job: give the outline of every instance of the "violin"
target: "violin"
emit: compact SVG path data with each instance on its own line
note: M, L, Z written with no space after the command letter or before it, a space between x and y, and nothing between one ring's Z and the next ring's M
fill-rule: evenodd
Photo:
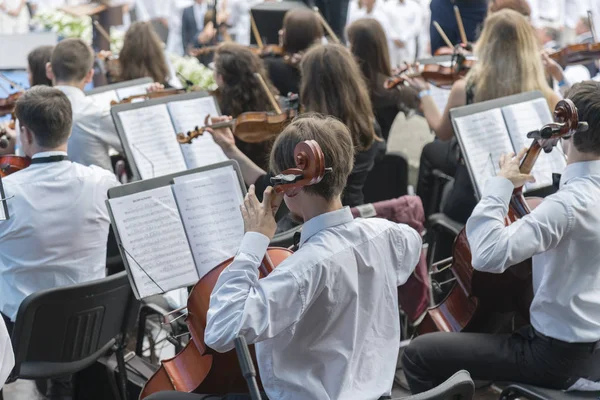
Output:
M192 289L188 298L186 323L190 334L190 340L183 350L173 358L162 361L160 367L144 386L140 395L141 400L154 393L162 391L174 391L200 393L222 394L234 392L245 393L249 390L239 367L235 350L224 353L215 352L206 345L204 340L210 297L221 272L233 262L232 257L217 266L202 278ZM276 191L294 192L302 187L320 182L327 170L323 165L324 156L319 145L314 141L303 141L295 147L296 168L292 168L273 178ZM264 278L280 264L293 254L292 250L281 248L269 248L259 268L259 278ZM257 361L253 345L248 348L255 363ZM286 175L296 175L293 182L287 179ZM258 379L259 387L263 386Z
M549 57L555 61L564 68L571 65L587 64L591 63L600 58L600 43L589 43L587 44L576 44L567 46L556 52L549 54Z
M195 89L163 89L155 91L137 95L133 95L123 99L119 102L115 101L111 101L111 106L119 104L128 104L137 100L146 100L166 97L186 93Z
M3 156L0 156L0 177L5 177L15 172L17 172L28 167L31 163L31 159L27 157L18 156L14 155L7 155Z
M471 264L471 252L464 228L455 239L451 268L457 282L446 298L438 305L430 309L417 329L419 334L439 331L456 332L465 330L473 332L489 332L491 326L488 312L515 312L525 320L529 320L529 307L533 298L531 258L509 268L502 274L494 274L474 270ZM579 122L577 109L569 99L559 101L554 111L554 123L547 124L539 130L528 133L527 138L534 139L520 166L521 173L529 175L541 151L550 152L562 137L567 137L576 132L587 130L587 123ZM525 199L521 187L515 189L511 197L508 214L505 220L506 225L513 223L526 215L540 203L540 199Z
M10 114L13 114L15 109L17 100L19 99L24 92L20 91L9 95L5 98L0 98L0 117Z
M414 72L412 68L406 68L399 73L387 79L384 83L384 88L388 90L405 83L408 78L421 77L431 84L441 88L448 88L457 80L465 77L475 63L475 59L468 59L464 54L454 54L449 65L445 57L436 62L436 58L431 59L433 62L419 66L419 71Z

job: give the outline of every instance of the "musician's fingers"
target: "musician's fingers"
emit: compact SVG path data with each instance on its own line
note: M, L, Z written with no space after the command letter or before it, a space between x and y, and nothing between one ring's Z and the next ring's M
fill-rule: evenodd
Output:
M240 210L243 218L245 229L247 225L247 222L246 222L249 218L248 212L244 204L241 204L240 206Z
M256 196L255 191L255 187L254 185L250 185L248 192L246 196L247 202L247 208L248 206L250 211L255 210L259 208L260 204Z
M270 186L265 189L263 196L263 201L262 205L265 212L271 211L274 215L277 211L284 197L275 192L273 187Z
M204 124L207 125L209 125L211 122L210 114L207 114L204 120Z
M530 175L525 175L526 182L528 182L532 183L536 182L536 180L534 176L529 174Z
M526 147L523 147L519 152L516 157L517 160L521 161L526 154L528 150Z
M501 168L505 165L506 161L506 154L501 154L500 158L498 163L500 168Z

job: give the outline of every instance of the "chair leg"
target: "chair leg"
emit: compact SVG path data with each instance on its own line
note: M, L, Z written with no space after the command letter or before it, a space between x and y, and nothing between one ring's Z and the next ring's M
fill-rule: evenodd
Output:
M122 400L128 400L127 385L127 375L126 364L124 358L124 346L120 340L118 346L115 352L119 372L118 373L118 383L121 399Z

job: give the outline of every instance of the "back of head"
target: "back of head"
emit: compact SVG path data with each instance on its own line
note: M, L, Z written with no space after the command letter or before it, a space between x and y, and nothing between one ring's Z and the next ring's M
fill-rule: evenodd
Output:
M320 41L324 34L322 25L314 11L306 9L294 9L286 12L283 22L284 35L283 38L283 46L288 53L296 53L304 51L314 44Z
M73 38L60 41L55 47L51 59L51 68L57 82L78 82L82 81L93 67L94 59L94 55L90 47L85 42L80 39Z
M215 54L215 72L222 77L223 84L219 89L221 110L224 114L236 117L243 112L250 111L270 111L272 108L268 99L260 86L254 73L259 73L265 80L273 93L277 93L271 84L261 59L246 47L232 43L226 43L219 46Z
M30 86L43 85L52 86L52 81L47 77L46 70L46 64L51 61L51 57L55 46L41 46L36 48L28 54L28 65L30 76Z
M370 18L364 18L354 21L347 29L347 35L350 43L350 47L360 66L363 74L368 81L370 85L377 85L377 75L391 76L391 71L387 41L385 33L381 25L376 19Z
M571 139L574 146L579 152L584 153L592 154L596 156L600 156L600 82L592 81L585 81L574 85L567 94L566 98L571 99L577 108L579 121L588 122L588 130L575 133Z
M306 111L319 113L333 116L341 120L350 130L354 144L358 150L366 150L371 146L376 137L373 125L374 121L374 116L368 90L359 67L347 48L341 45L333 44L313 46L304 56L300 66L302 81L300 92L300 98Z
M71 132L72 120L72 112L71 103L63 92L57 89L42 85L36 86L26 91L19 99L16 104L15 113L21 127L25 127L32 132L38 145L44 148L50 149L58 147L64 144L68 139Z
M119 55L119 60L121 67L121 80L131 80L146 77L150 77L156 82L163 83L168 80L169 70L163 49L163 44L150 23L138 21L132 24L128 30L125 36L122 49Z
M354 151L351 135L347 127L340 121L332 117L326 117L316 114L305 114L295 119L277 138L273 145L270 160L270 168L276 175L289 168L296 168L294 150L297 144L306 140L316 140L324 154L325 166L333 170L326 174L320 183L302 188L304 192L321 197L327 200L331 200L342 193L346 185L346 181L353 167Z
M541 90L548 98L552 93L545 79L545 74L541 58L539 45L534 31L527 19L516 11L508 9L504 9L493 14L486 19L484 28L475 48L478 61L468 74L467 79L476 85L475 94L475 101L478 102L530 91Z
M494 13L504 9L510 9L515 11L521 14L527 18L530 18L531 14L531 8L527 0L492 0L489 4L489 12Z

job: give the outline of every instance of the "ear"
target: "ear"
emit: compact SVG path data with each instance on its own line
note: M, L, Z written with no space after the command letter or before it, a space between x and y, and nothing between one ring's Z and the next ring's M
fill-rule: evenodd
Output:
M53 82L55 81L55 76L53 72L52 67L50 62L47 62L46 65L46 77Z
M94 70L92 69L90 69L86 75L84 79L85 79L85 84L90 84L88 83L92 82L94 74Z
M21 140L28 144L27 145L31 146L34 142L34 136L32 131L26 126L20 126L21 138Z

